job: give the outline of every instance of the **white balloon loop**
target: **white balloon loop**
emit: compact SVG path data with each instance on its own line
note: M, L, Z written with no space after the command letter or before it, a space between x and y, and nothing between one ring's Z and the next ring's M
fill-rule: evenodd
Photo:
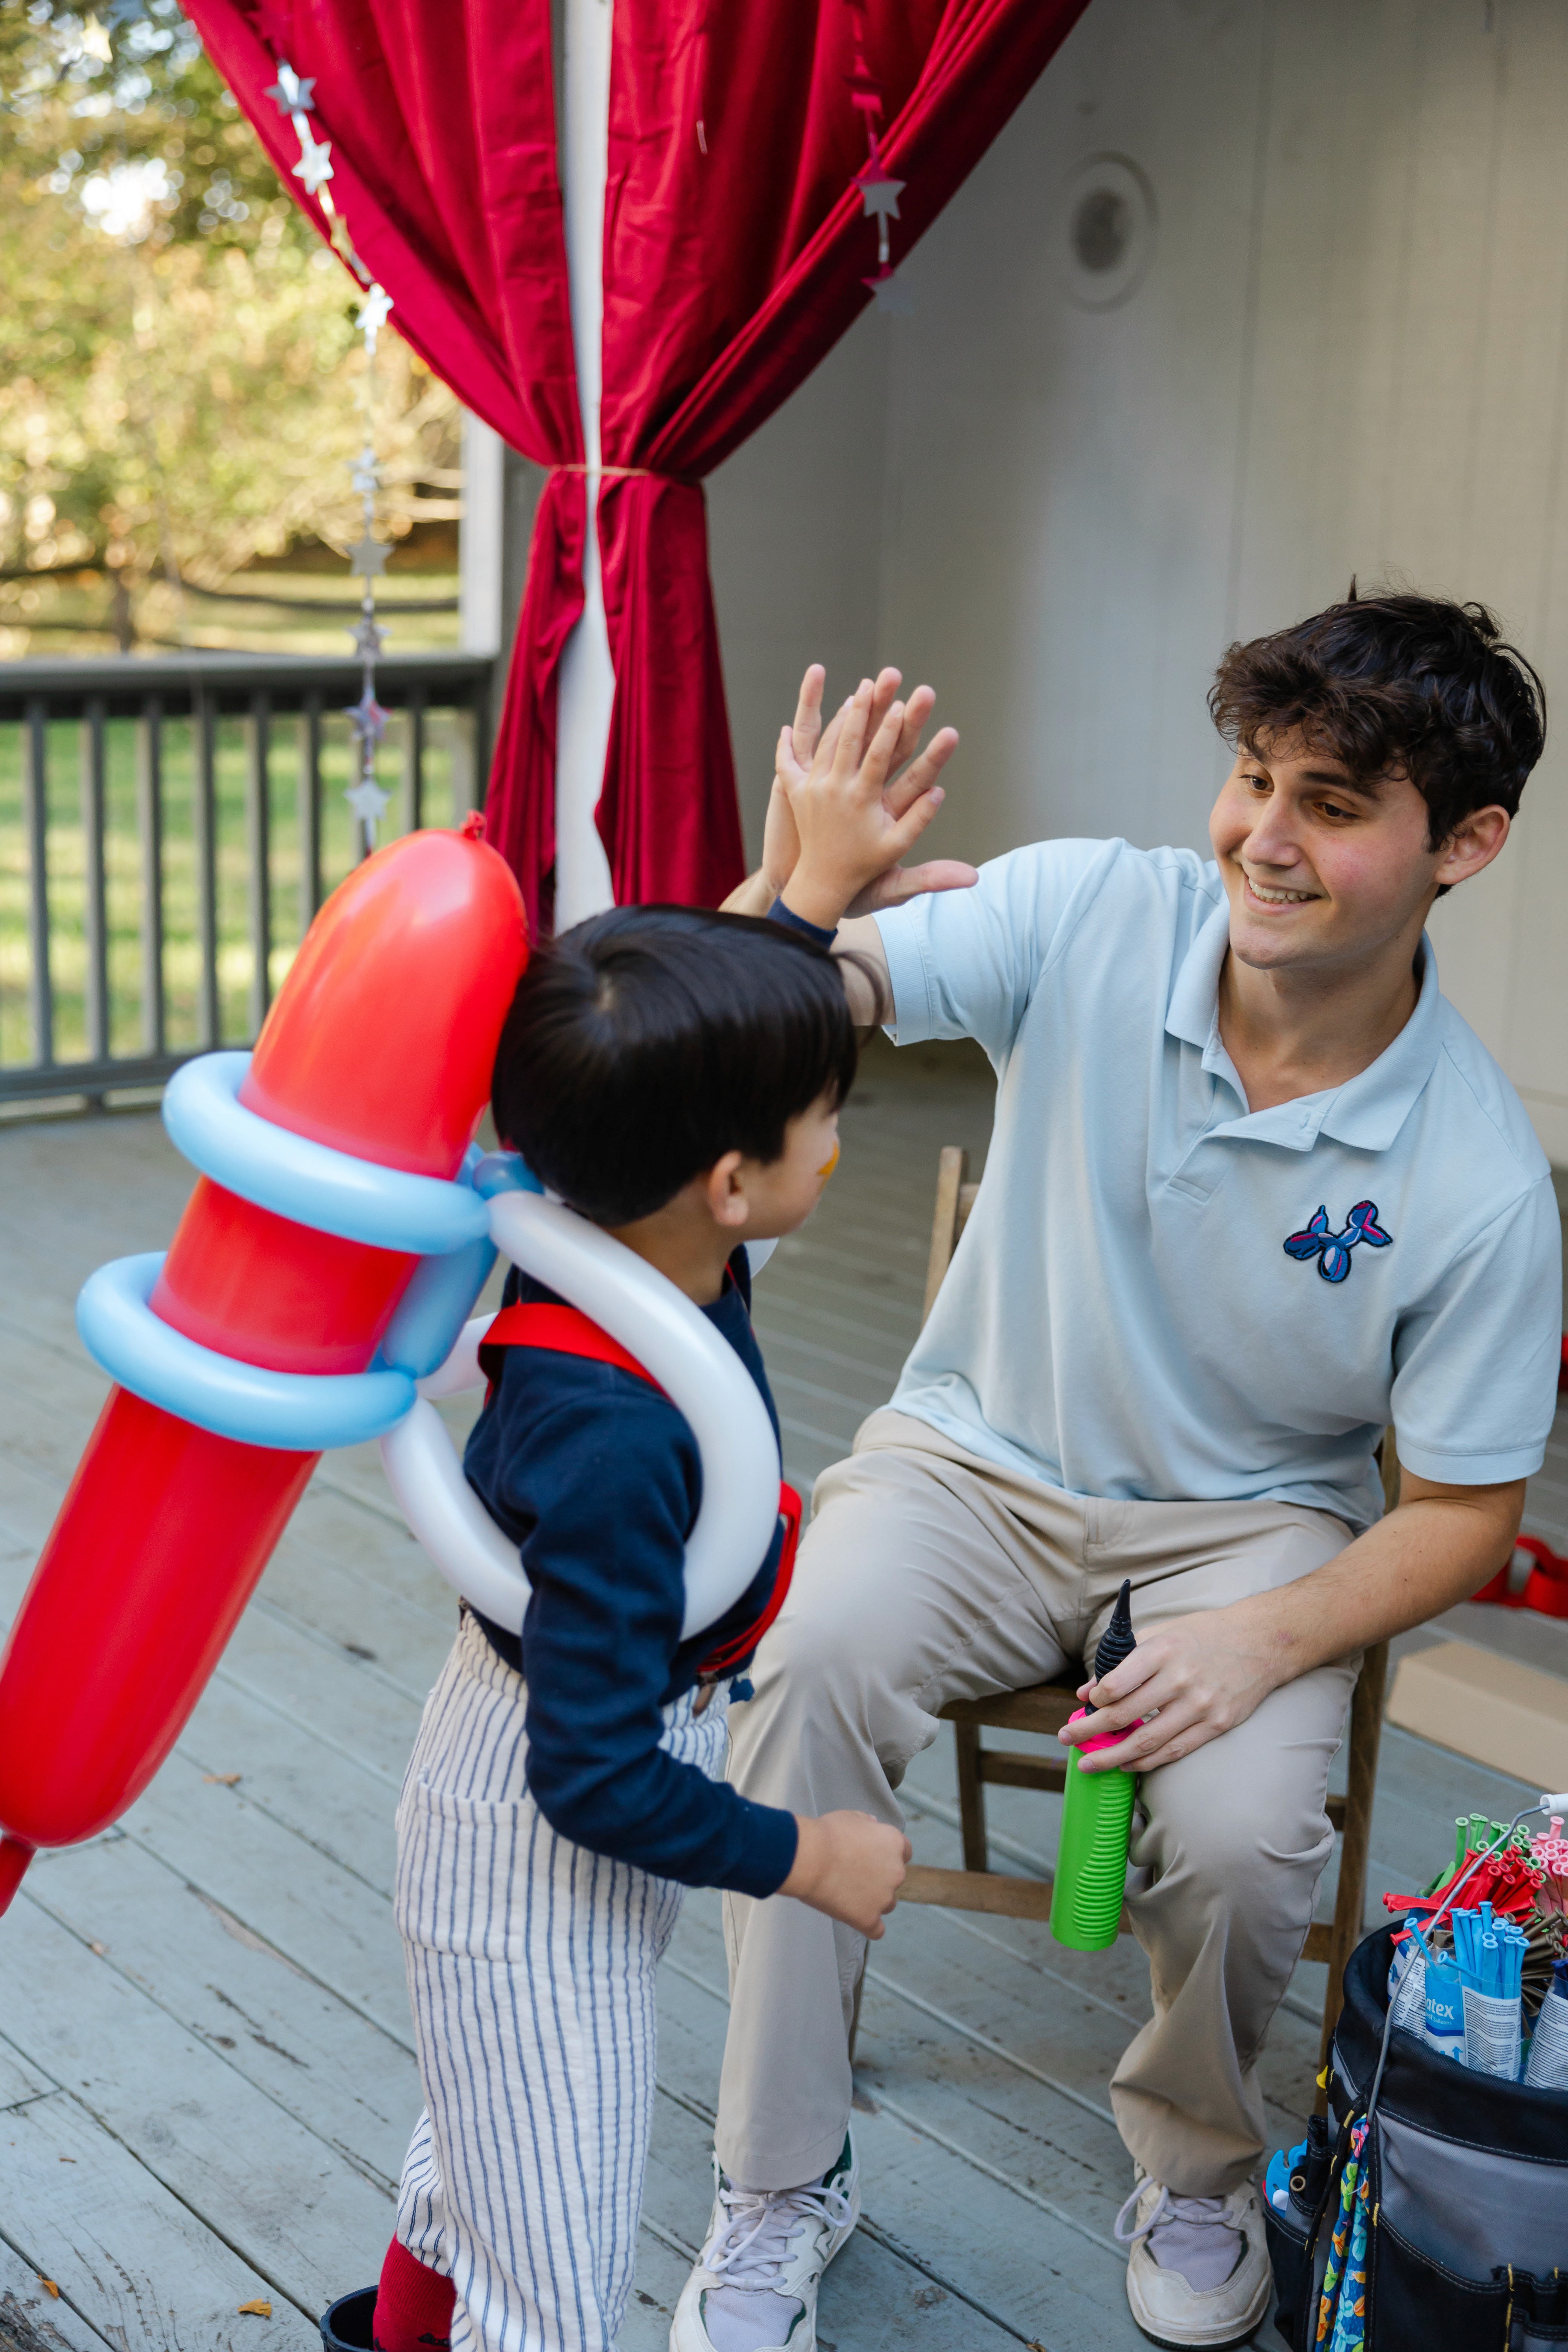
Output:
M771 1543L778 1506L779 1457L771 1423L757 1387L735 1352L688 1297L648 1264L566 1208L528 1193L507 1192L489 1202L490 1236L510 1261L571 1302L623 1345L668 1395L692 1429L702 1468L702 1501L686 1549L684 1639L720 1620L752 1581ZM481 1613L511 1632L521 1631L530 1589L516 1550L468 1486L443 1423L427 1398L455 1394L481 1381L477 1349L491 1318L470 1320L446 1364L419 1384L421 1402L381 1443L384 1465L411 1528L447 1580Z

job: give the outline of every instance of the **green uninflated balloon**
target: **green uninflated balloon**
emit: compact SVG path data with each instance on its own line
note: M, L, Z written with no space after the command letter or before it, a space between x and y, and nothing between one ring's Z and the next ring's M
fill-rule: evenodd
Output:
M1124 1896L1131 1821L1136 1788L1135 1774L1121 1768L1084 1772L1079 1749L1073 1748L1068 1762L1063 1818L1049 1922L1054 1939L1073 1949L1093 1951L1107 1948L1116 1941Z

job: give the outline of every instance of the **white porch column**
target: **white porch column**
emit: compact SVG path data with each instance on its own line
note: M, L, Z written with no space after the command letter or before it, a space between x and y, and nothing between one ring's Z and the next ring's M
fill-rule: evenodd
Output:
M505 446L493 429L467 409L462 417L463 508L459 530L459 642L463 651L492 657L501 650L503 618L503 530Z
M593 820L603 781L614 688L595 516L599 478L603 294L602 268L613 0L563 0L563 89L559 94L563 188L572 321L585 457L588 526L584 559L585 608L564 649L559 677L557 770L555 926L559 931L614 904L608 861Z

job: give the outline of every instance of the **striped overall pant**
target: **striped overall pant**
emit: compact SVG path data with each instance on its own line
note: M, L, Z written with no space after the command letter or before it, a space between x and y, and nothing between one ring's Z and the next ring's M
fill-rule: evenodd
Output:
M465 1612L455 1645L426 1704L398 1810L397 1924L403 1937L425 2104L404 2165L395 2233L416 2259L453 2280L453 2352L612 2352L631 2287L654 2087L657 1967L678 1918L683 1888L558 1838L528 1794L524 1776L524 1685ZM699 1717L689 1695L667 1708L663 1748L717 1779L724 1768L727 1707L722 1685Z

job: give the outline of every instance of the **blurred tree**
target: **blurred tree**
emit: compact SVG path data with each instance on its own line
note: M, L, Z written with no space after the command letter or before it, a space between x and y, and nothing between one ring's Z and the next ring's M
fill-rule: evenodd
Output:
M111 574L122 642L132 610L140 634L164 640L184 634L180 580L217 587L238 567L313 536L342 549L361 527L346 469L364 439L356 286L297 211L174 0L114 0L98 16L42 0L0 0L0 625L5 651L19 652L74 568L101 564ZM377 446L387 487L384 524L398 537L416 518L454 515L459 413L453 398L394 335L383 335L377 359Z

